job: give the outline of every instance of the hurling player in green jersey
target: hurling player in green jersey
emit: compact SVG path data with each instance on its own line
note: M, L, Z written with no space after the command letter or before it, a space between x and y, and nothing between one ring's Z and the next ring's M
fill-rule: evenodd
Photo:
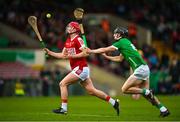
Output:
M87 53L93 53L97 54L99 53L103 53L103 54L105 58L106 58L113 61L120 62L124 59L125 60L128 62L133 71L133 72L125 82L123 86L122 87L122 92L128 94L136 94L137 96L142 94L143 96L160 110L160 115L161 117L165 117L169 115L170 113L166 107L160 103L160 102L153 94L152 90L149 89L149 78L150 72L149 68L147 64L139 53L136 48L127 37L128 33L128 30L124 28L120 27L117 27L114 31L113 38L117 41L110 46L103 48L96 49L92 50L88 48L87 51ZM119 56L108 56L105 54L104 53L113 51L117 50L121 53L120 54Z

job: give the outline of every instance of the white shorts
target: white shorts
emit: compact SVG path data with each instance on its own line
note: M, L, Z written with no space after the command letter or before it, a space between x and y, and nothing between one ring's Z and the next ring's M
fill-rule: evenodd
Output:
M150 71L148 65L142 65L140 66L136 69L135 69L133 74L131 74L137 78L137 79L142 80L148 80L150 75Z
M87 77L88 79L90 75L89 68L90 67L83 67L82 71L80 68L79 70L79 66L78 66L74 68L71 73L75 74L75 75L81 79L83 81L87 79Z

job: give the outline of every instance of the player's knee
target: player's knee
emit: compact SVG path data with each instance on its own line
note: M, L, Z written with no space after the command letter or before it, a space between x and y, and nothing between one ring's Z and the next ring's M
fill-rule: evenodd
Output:
M60 82L59 85L59 87L63 87L67 85L63 82Z

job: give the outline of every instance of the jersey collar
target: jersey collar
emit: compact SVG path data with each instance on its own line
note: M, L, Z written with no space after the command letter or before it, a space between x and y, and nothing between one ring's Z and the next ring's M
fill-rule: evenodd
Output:
M72 38L69 39L72 41L79 35L76 35Z

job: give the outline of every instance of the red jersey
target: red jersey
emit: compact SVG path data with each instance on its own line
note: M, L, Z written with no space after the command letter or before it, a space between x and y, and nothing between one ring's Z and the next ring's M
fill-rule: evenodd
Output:
M75 38L74 36L74 39L67 38L66 42L65 43L65 47L68 53L68 55L73 55L78 54L82 52L80 49L83 48L84 44L83 40L82 39L78 34ZM72 58L68 59L70 60L70 65L72 70L73 69L78 66L79 66L79 69L82 69L83 67L87 67L87 62L85 57L81 57L83 58Z

